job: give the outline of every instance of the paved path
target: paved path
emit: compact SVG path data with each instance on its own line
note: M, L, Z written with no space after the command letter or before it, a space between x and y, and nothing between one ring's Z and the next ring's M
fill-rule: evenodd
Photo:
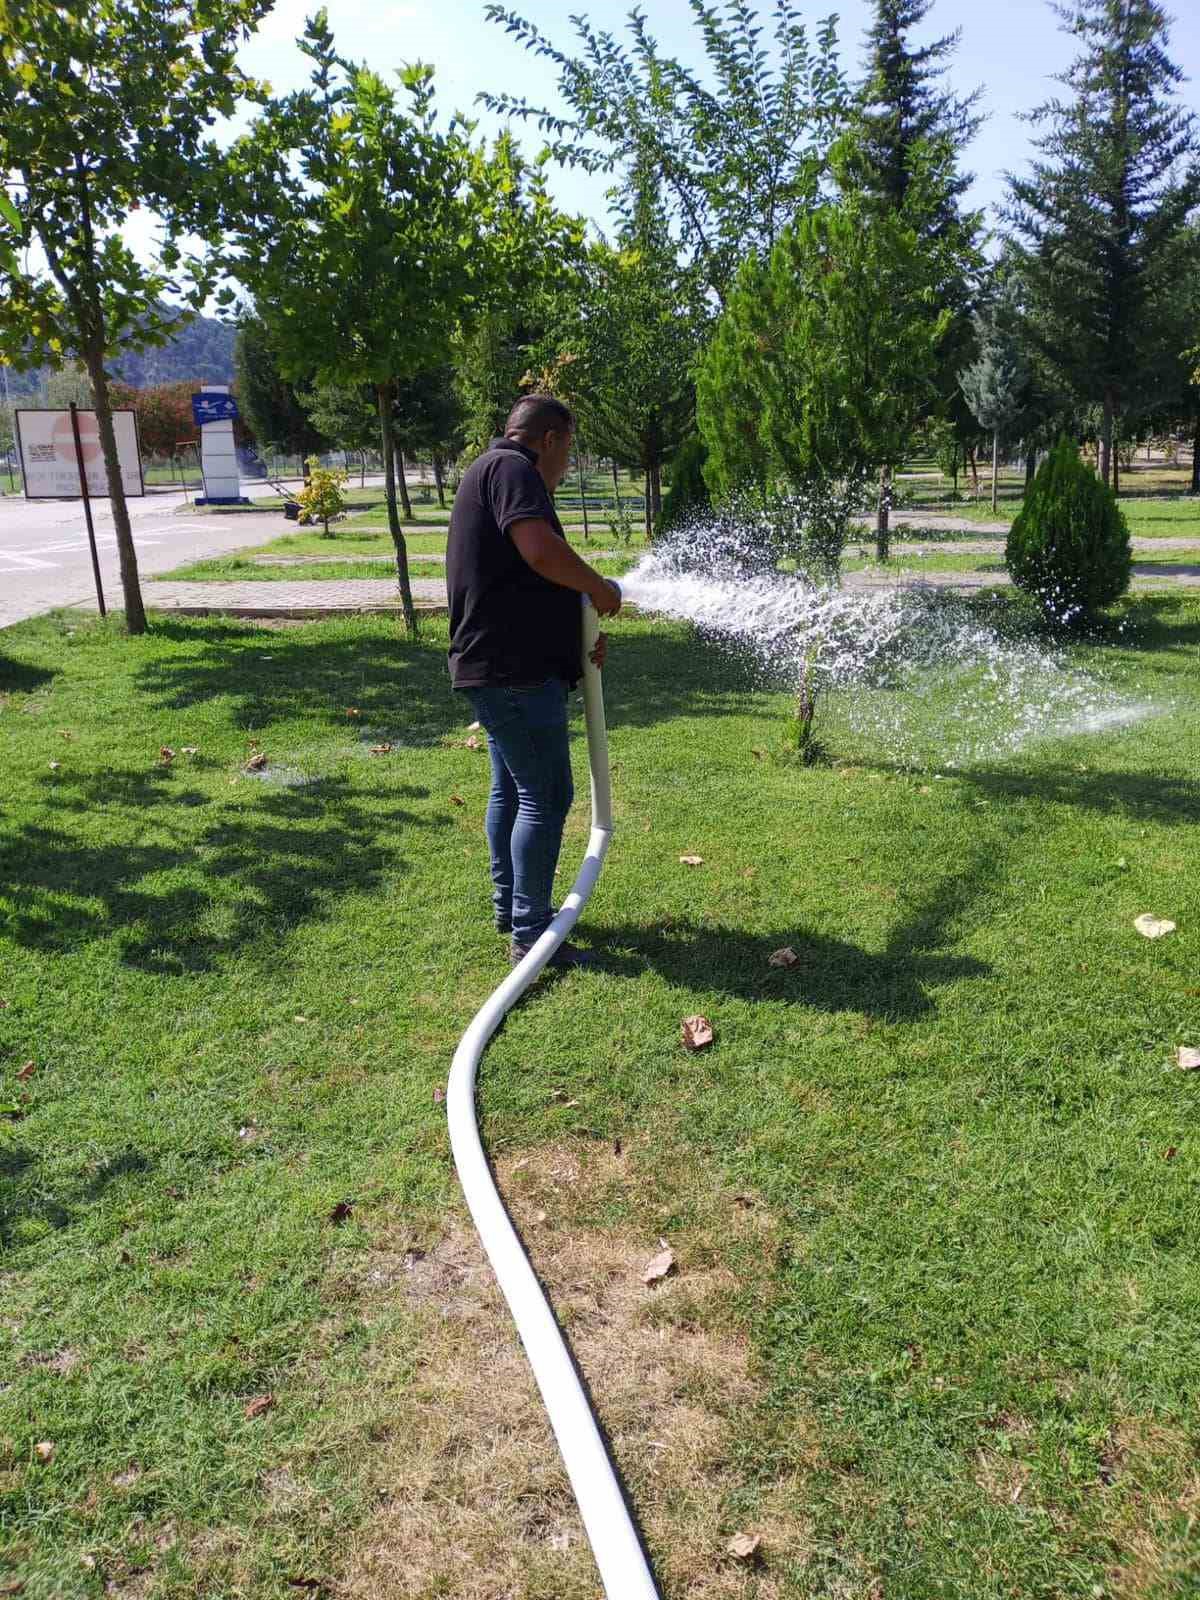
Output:
M400 610L400 598L395 578L291 581L203 582L164 580L145 585L144 595L147 607L184 614L202 614L215 610L234 615L285 616ZM442 579L418 578L412 580L413 599L424 608L441 608L446 606L446 586Z

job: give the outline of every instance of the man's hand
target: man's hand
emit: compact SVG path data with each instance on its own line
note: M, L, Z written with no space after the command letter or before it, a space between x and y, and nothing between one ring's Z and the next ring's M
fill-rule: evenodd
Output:
M617 615L621 606L621 593L617 584L607 579L602 578L597 588L588 590L589 597L598 614L602 616Z
M605 633L601 632L598 636L596 644L590 654L590 658L597 668L602 670L606 662L608 637Z

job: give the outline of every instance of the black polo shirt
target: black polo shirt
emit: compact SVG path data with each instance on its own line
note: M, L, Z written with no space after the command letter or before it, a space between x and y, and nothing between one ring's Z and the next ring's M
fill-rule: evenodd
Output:
M536 468L536 454L514 440L499 439L465 471L455 497L449 529L446 570L450 617L449 665L453 688L538 684L555 675L573 684L581 677L580 595L539 576L522 557L509 536L514 523L542 518L565 538L549 492Z

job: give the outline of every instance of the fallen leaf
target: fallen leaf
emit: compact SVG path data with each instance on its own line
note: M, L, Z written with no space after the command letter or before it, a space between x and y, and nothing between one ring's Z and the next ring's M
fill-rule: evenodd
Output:
M1176 922L1158 918L1149 913L1138 916L1134 921L1134 926L1143 936L1149 939L1158 939L1176 930Z
M714 1038L713 1026L702 1014L683 1018L681 1025L681 1037L683 1045L690 1051L697 1051L711 1044Z
M160 748L159 755L161 760L165 763L169 763L174 760L175 754L175 750L171 747L165 745Z
M48 1463L53 1460L56 1450L56 1444L51 1441L40 1441L35 1444L34 1449L37 1456L43 1463Z
M257 1418L275 1406L276 1402L274 1395L269 1393L254 1397L244 1406L244 1416L248 1419Z
M734 1196L735 1203L742 1209L750 1210L754 1208L756 1203L753 1197L749 1195L740 1193Z
M1178 1067L1183 1071L1200 1071L1200 1048L1178 1046L1176 1058Z
M305 1015L299 1014L295 1014L293 1020L294 1022L300 1024L306 1024L309 1020Z
M370 747L370 753L373 755L383 755L391 752L394 748L391 743L383 742Z
M361 714L359 708L355 707L346 707L345 714L350 717L357 717Z
M691 854L684 854L679 857L680 864L692 866L698 866L703 864L703 858L697 855Z
M1178 1152L1178 1147L1174 1146L1170 1146L1164 1151L1163 1160L1170 1161L1174 1159Z
M613 1153L615 1157L621 1157L623 1148L622 1141L619 1137L613 1140Z
M456 794L452 794L450 798L452 804L461 807L465 805L465 801L461 797Z
M799 958L792 947L784 947L771 954L769 958L769 965L776 967L791 967L798 963Z
M0 1596L21 1595L25 1588L25 1580L19 1578L0 1582Z
M464 742L466 748L473 750L477 750L482 748L482 743L477 736L471 734Z
M539 1210L535 1215L534 1219L537 1224L542 1225L548 1221L548 1214L543 1210Z
M468 732L477 732L481 730L482 725L478 720L469 725Z
M25 1082L29 1080L33 1075L35 1071L35 1063L32 1059L25 1062L17 1072L16 1076L18 1081Z
M345 1221L352 1215L354 1202L347 1200L343 1200L335 1205L328 1215L328 1220L334 1224L339 1224Z
M51 761L48 768L52 771L56 771L60 769L60 763L57 761Z
M198 747L192 746L181 747L181 753L188 755L194 755L198 753Z
M733 1538L727 1547L728 1553L737 1560L745 1562L752 1561L758 1554L761 1543L761 1536L738 1533Z
M651 1286L665 1279L676 1270L676 1262L672 1250L665 1245L647 1264L642 1272L642 1280L645 1285Z
M446 1098L445 1089L440 1086L434 1088L433 1093L433 1099L435 1104L443 1104Z
M266 766L267 761L267 757L265 753L260 751L251 756L245 763L245 770L260 770Z
M761 749L756 748L752 749L751 753L754 758L759 760L763 759L765 755L765 751Z

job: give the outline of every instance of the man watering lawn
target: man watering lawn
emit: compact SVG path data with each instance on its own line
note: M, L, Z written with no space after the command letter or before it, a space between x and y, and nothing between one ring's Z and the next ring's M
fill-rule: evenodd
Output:
M575 421L569 408L552 396L530 395L515 403L503 434L464 474L454 500L446 553L451 632L449 662L452 686L466 695L487 735L493 778L486 817L497 931L512 935L511 960L520 961L552 921L551 892L573 789L568 740L567 697L582 675L580 594L588 596L601 615L614 615L620 608L620 592L568 545L551 497L568 470ZM565 942L549 963L559 967L587 966L594 958ZM603 666L606 640L602 634L591 659Z

